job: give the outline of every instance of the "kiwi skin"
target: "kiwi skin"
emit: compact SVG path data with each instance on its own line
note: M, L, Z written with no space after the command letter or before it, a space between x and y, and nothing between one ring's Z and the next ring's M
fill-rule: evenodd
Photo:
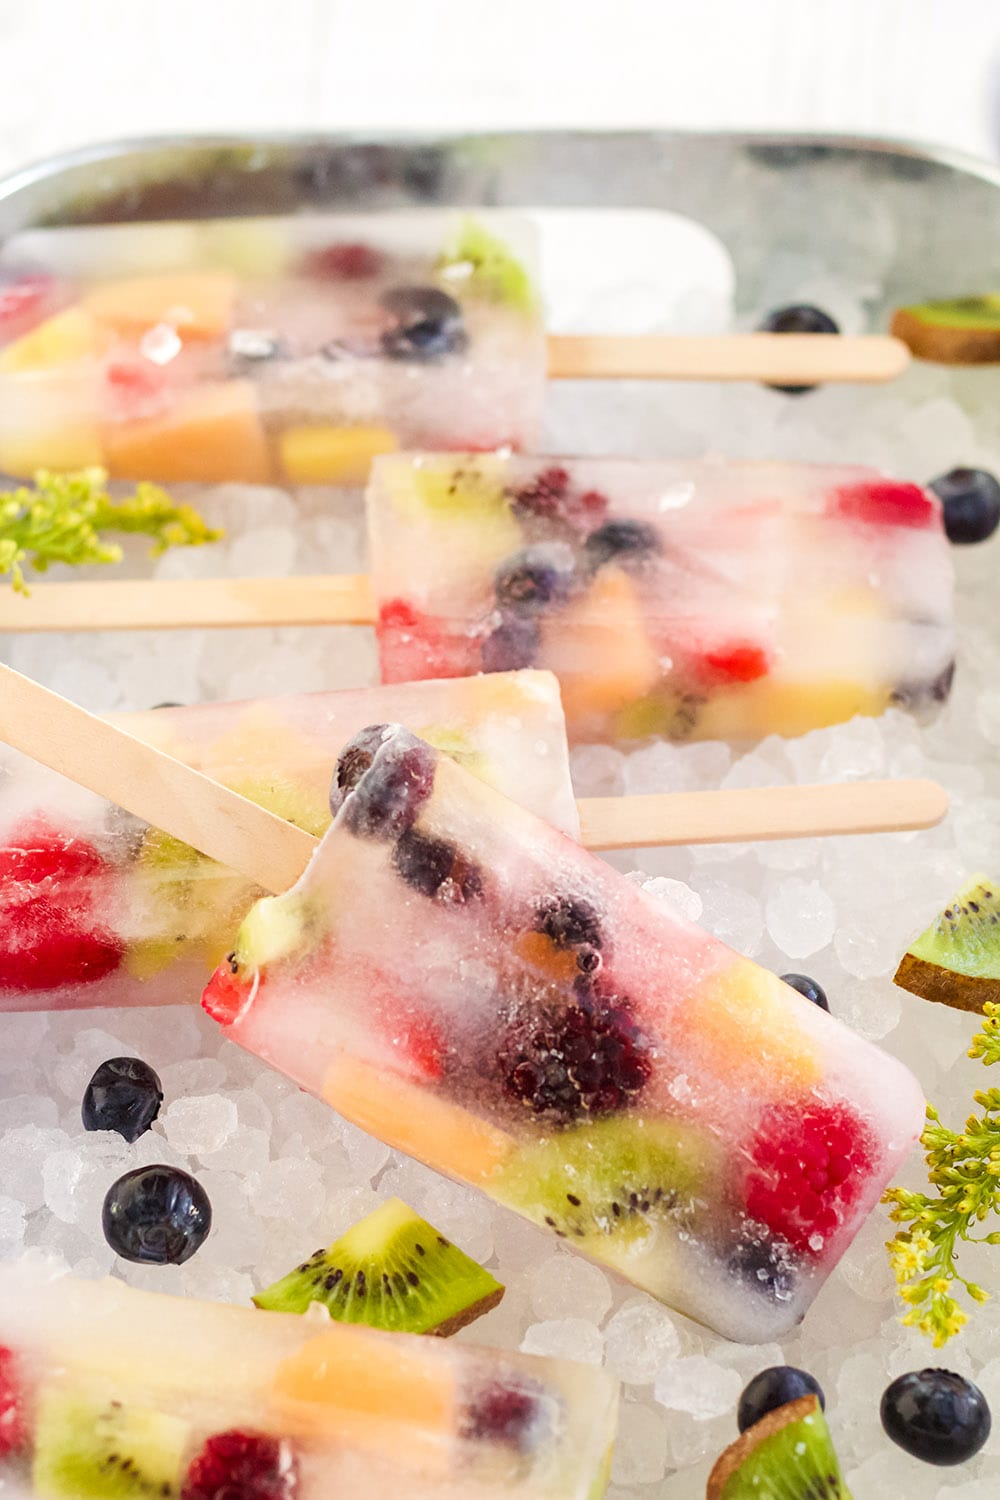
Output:
M903 308L896 309L891 322L890 333L905 343L916 358L931 362L950 365L980 365L1000 363L1000 328L985 325L979 328L974 326L958 327L936 322L930 317L921 316L919 309Z
M1000 979L979 978L963 974L931 963L907 951L903 956L893 979L896 985L926 1000L947 1005L969 1013L983 1013L986 1003L1000 1003Z
M811 1455L818 1466L812 1476L802 1472L794 1475L778 1474L771 1476L773 1488L759 1490L761 1496L786 1494L792 1500L834 1500L852 1500L842 1478L817 1397L810 1394L780 1407L766 1415L720 1455L709 1476L705 1500L727 1500L727 1495L734 1494L729 1485L758 1447L790 1426L813 1417L818 1431L820 1452ZM747 1493L752 1493L748 1482ZM784 1490L777 1488L783 1482Z
M334 1320L392 1330L449 1337L496 1306L504 1296L504 1287L399 1199L394 1197L353 1227L327 1249L318 1250L310 1259L252 1299L257 1307L269 1310L304 1313L313 1301L325 1306Z
M986 875L973 877L953 899L938 918L912 944L899 963L894 979L896 985L925 999L971 1013L981 1013L986 1002L1000 1003L1000 886Z

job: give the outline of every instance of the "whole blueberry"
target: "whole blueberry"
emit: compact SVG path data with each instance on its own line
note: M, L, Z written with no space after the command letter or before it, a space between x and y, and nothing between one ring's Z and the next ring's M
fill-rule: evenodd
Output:
M428 362L463 352L468 344L462 310L458 302L440 289L429 286L406 286L392 289L384 294L380 303L393 321L380 337L383 354L392 359Z
M825 1398L819 1384L811 1374L791 1366L776 1366L764 1369L751 1379L740 1396L737 1414L739 1431L743 1433L772 1411L808 1395L816 1395L821 1408L825 1410Z
M211 1205L203 1187L187 1173L167 1165L151 1165L128 1172L113 1183L104 1200L102 1222L105 1238L117 1255L132 1262L181 1265L198 1250L210 1231L212 1219Z
M991 537L1000 523L1000 484L994 475L985 470L958 467L932 481L928 487L942 502L944 525L949 541L958 544L973 544Z
M782 981L797 991L812 1003L829 1013L829 1005L825 991L815 980L808 976L796 973L787 973L780 976Z
M494 578L495 596L500 609L519 612L537 611L565 598L570 591L573 579L573 560L571 551L564 543L534 545L515 553L498 568Z
M839 334L840 330L835 320L821 309L810 304L792 304L774 310L768 314L759 326L759 331L769 333ZM811 385L790 385L774 384L769 388L788 394L803 394L817 388Z
M436 765L435 751L400 725L378 725L360 731L341 753L335 769L330 798L331 808L336 816L341 810L346 827L357 837L392 843L413 824L423 803L429 798L433 789Z
M611 561L642 561L660 552L660 542L656 529L642 522L629 519L610 520L591 533L587 538L584 549L589 566L594 570Z
M158 1115L163 1098L160 1079L152 1068L140 1059L132 1057L116 1057L103 1062L94 1073L85 1091L82 1103L82 1123L87 1131L110 1130L116 1132L129 1142L133 1142L148 1130Z
M986 1442L991 1430L991 1415L985 1396L975 1384L956 1373L938 1369L926 1369L902 1375L890 1384L883 1395L880 1410L882 1425L890 1439L912 1456L933 1465L946 1466L962 1463L974 1456Z
M540 629L536 620L527 615L503 614L499 624L483 640L481 648L481 668L486 673L507 671L530 667L535 660L540 644Z
M749 1290L777 1304L787 1303L794 1295L797 1277L794 1251L783 1241L773 1239L766 1227L748 1223L736 1239L726 1261L727 1270Z

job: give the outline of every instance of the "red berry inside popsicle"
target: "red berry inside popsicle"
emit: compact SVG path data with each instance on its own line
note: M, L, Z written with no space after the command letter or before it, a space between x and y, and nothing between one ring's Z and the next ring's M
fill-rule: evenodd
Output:
M22 1395L17 1377L16 1359L12 1351L5 1346L0 1346L0 1457L16 1452L26 1444L27 1432L23 1409Z
M745 1185L745 1209L750 1218L765 1224L795 1248L820 1255L826 1242L855 1209L860 1190L870 1179L873 1165L870 1135L863 1123L847 1106L815 1103L803 1107L779 1106L766 1113L750 1148L751 1162Z

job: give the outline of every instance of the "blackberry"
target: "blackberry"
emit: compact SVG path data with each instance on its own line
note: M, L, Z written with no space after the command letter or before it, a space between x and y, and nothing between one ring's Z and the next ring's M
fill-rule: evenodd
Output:
M461 905L480 896L484 890L481 870L464 857L456 846L448 841L428 836L410 828L397 840L392 857L394 866L404 881L425 896L453 905Z
M554 466L539 473L527 484L514 491L511 497L511 505L516 515L525 514L549 519L559 517L564 510L569 490L570 476L566 469Z
M590 902L582 898L558 895L544 900L536 910L534 929L543 932L558 948L569 948L583 945L599 951L602 946L602 931L597 911Z
M530 1000L515 1010L497 1056L506 1094L529 1109L559 1124L570 1124L585 1114L596 1117L621 1111L642 1089L651 1074L649 1043L623 1007L585 990L570 1002L554 997L548 1004Z

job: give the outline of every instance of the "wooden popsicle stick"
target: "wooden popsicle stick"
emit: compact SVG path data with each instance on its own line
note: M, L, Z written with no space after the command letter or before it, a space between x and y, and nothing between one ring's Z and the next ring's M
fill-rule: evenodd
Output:
M901 375L910 361L910 351L900 339L883 335L783 334L753 333L705 337L662 335L623 336L549 335L547 339L549 377L564 379L622 379L744 381L808 385L836 382L876 383L889 381Z
M735 789L578 800L583 844L593 850L757 841L923 829L937 825L948 811L948 792L931 780L912 779Z
M371 582L365 574L268 578L175 580L106 580L33 584L27 597L0 582L0 631L62 631L132 630L375 623L376 611Z

